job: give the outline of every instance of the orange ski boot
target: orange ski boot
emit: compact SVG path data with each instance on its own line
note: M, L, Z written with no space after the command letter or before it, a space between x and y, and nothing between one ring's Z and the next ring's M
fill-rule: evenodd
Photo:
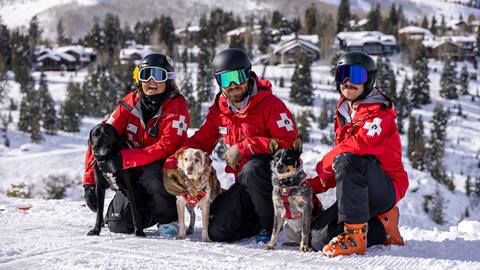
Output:
M399 217L399 210L397 206L395 206L386 212L377 216L383 225L385 229L386 235L385 245L404 245L404 241L401 235L398 227Z
M349 224L345 223L344 228L344 232L340 233L337 237L333 238L328 244L323 247L323 255L330 257L335 257L341 255L350 255L355 253L360 255L364 255L366 251L367 247L367 237L366 237L368 229L367 223L357 224Z

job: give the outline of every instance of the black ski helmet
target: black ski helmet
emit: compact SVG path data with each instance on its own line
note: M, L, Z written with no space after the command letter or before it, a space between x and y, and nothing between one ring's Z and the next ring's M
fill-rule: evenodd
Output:
M143 57L143 58L139 66L140 70L141 68L150 67L159 67L163 68L169 72L174 72L174 63L172 59L168 56L160 53L152 53Z
M337 63L337 67L345 65L355 65L364 67L367 71L368 75L368 79L364 86L364 92L357 100L365 98L373 89L375 83L375 79L377 70L376 64L372 57L365 53L356 51L348 52L344 54L339 58ZM337 81L337 89L340 93L340 86Z
M251 67L251 63L249 58L246 53L242 50L234 48L230 48L222 51L217 54L214 58L212 63L214 70L215 75L220 72L232 70L239 70L244 69L246 74L248 75L250 71Z

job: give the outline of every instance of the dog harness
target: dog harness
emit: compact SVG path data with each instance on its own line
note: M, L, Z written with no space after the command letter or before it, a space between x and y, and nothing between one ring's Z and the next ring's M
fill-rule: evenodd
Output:
M200 191L200 192L195 195L196 196L189 194L191 193L185 192L181 195L186 199L187 203L193 206L196 206L198 202L204 198L206 194L206 192L204 191Z
M301 218L302 214L301 212L297 210L294 206L290 206L289 199L291 195L301 184L300 179L305 178L305 173L302 171L295 175L286 179L280 184L279 180L274 181L276 185L280 186L279 195L281 197L285 211L285 219L294 219ZM313 214L320 214L320 203L318 199L315 194L312 194L313 208Z

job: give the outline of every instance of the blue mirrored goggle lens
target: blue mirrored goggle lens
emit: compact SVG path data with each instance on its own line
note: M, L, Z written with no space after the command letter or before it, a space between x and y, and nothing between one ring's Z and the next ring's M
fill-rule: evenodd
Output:
M348 77L353 84L363 84L367 82L368 80L368 73L366 69L364 67L352 65L343 65L336 68L336 74L335 78L336 82L342 84L345 80Z
M220 73L215 75L218 85L222 88L227 88L233 83L237 85L240 85L246 82L248 79L244 70L234 70L232 71L228 71Z
M167 80L168 78L168 73L165 69L161 68L153 67L147 67L149 68L144 68L140 69L139 74L139 80L143 82L146 82L152 79L157 82L163 82Z

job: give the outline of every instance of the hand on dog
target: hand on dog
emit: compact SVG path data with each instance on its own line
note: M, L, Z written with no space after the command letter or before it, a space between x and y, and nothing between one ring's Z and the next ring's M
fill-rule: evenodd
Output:
M84 197L86 204L91 211L95 212L97 211L96 198L95 189L95 185L85 185L84 188Z
M108 158L100 159L96 159L97 163L98 166L101 171L105 173L111 173L115 174L123 169L123 160L121 155L120 152L119 152L106 157Z
M225 156L227 165L232 168L236 170L237 166L240 162L241 160L241 156L237 145L233 145L226 151Z
M185 185L186 177L184 173L178 170L173 169L169 169L164 172L163 181L166 191L172 195L176 196L182 194L185 190Z

